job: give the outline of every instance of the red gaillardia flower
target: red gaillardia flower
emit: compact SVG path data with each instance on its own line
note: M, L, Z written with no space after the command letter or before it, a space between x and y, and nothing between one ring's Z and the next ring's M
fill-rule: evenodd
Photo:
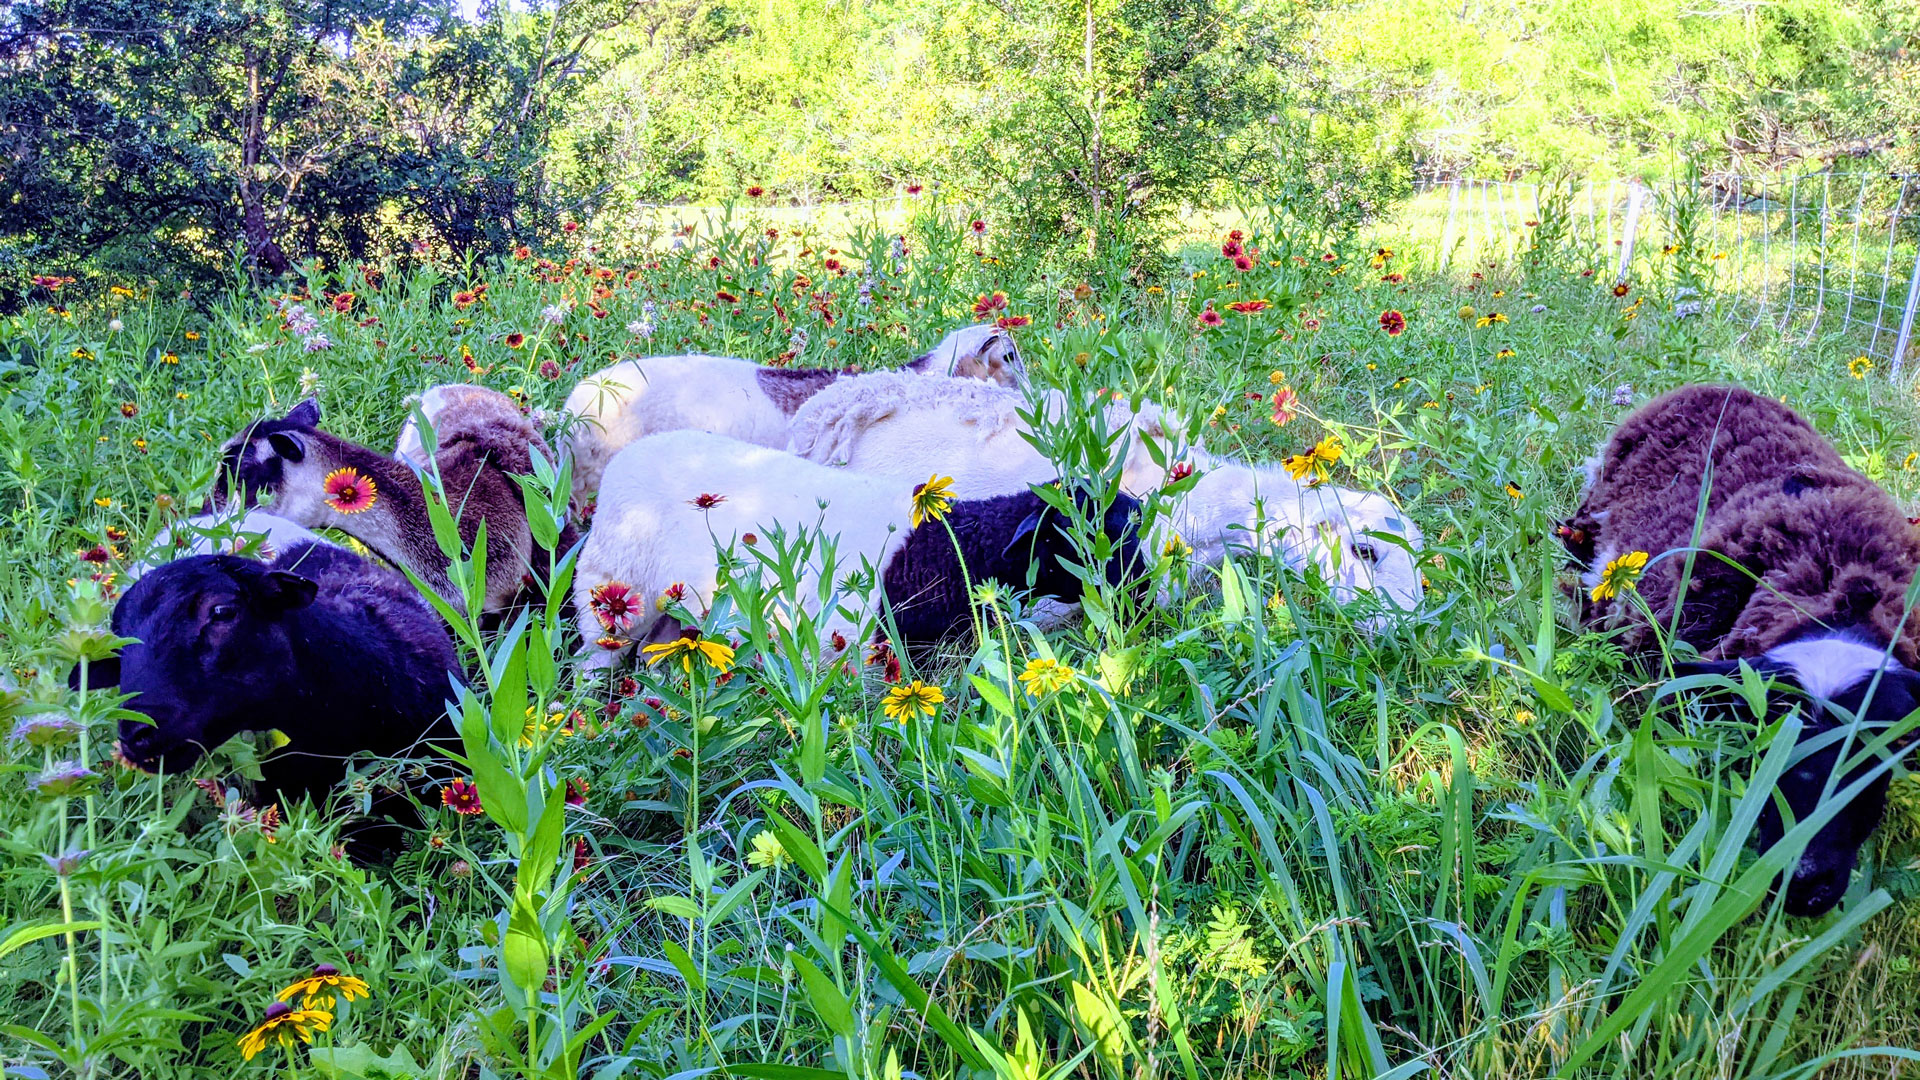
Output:
M986 317L996 311L1005 309L1009 301L1006 293L997 291L991 294L983 295L977 299L973 307L974 314L978 317Z
M468 780L456 779L443 786L441 793L442 805L462 815L476 815L483 812L480 795L476 786Z
M765 193L764 188L758 185L751 185L746 188L746 193L749 198L761 198Z
M1233 257L1233 263L1236 269L1243 272L1251 271L1256 265L1253 259L1249 256L1243 253Z
M996 326L1003 330L1011 330L1029 325L1032 321L1029 317L1022 315L1007 315L996 320Z
M1381 314L1378 321L1380 328L1390 336L1398 336L1405 331L1407 323L1406 318L1403 313L1397 310L1388 310Z
M590 591L590 606L603 627L609 631L624 632L631 628L640 610L640 605L635 600L628 585L615 581L593 587Z
M336 512L347 514L359 513L371 507L377 499L376 485L372 478L364 476L356 469L351 467L342 467L331 472L324 478L323 487L325 495L324 502Z
M726 496L712 493L702 493L695 498L688 500L689 504L703 511L711 509L726 501Z
M1263 299L1234 302L1228 305L1228 309L1238 314L1247 315L1260 312L1266 309L1270 306L1269 302Z
M1209 308L1200 313L1199 320L1205 327L1216 327L1224 323L1224 317L1216 310Z
M525 334L520 332L514 332L507 335L503 342L511 349L518 349L524 346L526 338Z
M979 236L984 234L987 227L983 219L973 219L970 223L969 228L974 235Z

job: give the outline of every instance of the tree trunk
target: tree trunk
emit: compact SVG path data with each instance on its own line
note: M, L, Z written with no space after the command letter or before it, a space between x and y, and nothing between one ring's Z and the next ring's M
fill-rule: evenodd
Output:
M246 58L248 85L248 98L242 146L242 161L239 173L239 191L243 212L243 228L249 261L254 269L276 277L283 275L292 268L289 258L270 232L264 206L264 196L256 180L257 171L264 149L264 104L261 100L258 55L249 48Z

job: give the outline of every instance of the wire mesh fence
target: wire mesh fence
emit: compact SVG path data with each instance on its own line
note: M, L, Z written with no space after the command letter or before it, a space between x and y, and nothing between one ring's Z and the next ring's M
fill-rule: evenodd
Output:
M1435 251L1441 265L1510 259L1531 243L1543 214L1562 214L1567 243L1592 251L1595 264L1624 280L1636 260L1686 242L1713 267L1711 287L1703 305L1716 317L1746 321L1748 331L1766 328L1812 341L1817 336L1839 337L1898 374L1914 359L1916 307L1920 307L1920 175L1828 172L1775 180L1713 174L1695 181L1646 184L1631 180L1585 181L1568 184L1458 180L1423 185L1414 197L1430 227L1439 229Z

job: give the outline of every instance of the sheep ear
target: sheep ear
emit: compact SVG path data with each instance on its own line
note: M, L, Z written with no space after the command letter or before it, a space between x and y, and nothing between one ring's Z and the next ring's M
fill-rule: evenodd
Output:
M304 460L304 441L299 435L289 432L275 432L268 435L268 443L279 456L291 462L298 463Z
M317 597L317 584L312 580L290 572L277 570L266 573L255 586L254 591L259 600L268 610L277 612L294 610L308 606Z
M316 398L309 397L298 404L285 417L286 422L308 429L317 428L321 417L320 408Z
M89 691L118 686L120 682L120 657L115 655L88 662L86 669L86 683ZM67 680L70 689L78 692L81 688L81 666L77 664L69 671Z
M1012 558L1017 557L1016 550L1024 543L1030 543L1040 527L1043 516L1051 508L1044 507L1030 514L1020 523L1007 543L1003 553L1007 557Z

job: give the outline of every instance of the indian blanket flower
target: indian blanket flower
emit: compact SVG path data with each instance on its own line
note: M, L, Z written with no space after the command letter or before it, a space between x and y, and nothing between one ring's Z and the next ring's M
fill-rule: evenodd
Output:
M1003 316L996 320L996 325L999 329L1006 330L1017 329L1028 325L1032 322L1028 316L1020 315Z
M324 963L315 966L311 975L295 981L276 996L279 1002L288 1002L296 996L302 997L302 1008L314 1008L318 1002L320 1008L331 1010L336 1002L336 993L350 1002L357 999L369 997L368 984L360 978L344 974L334 965Z
M1314 483L1323 483L1331 479L1331 469L1340 459L1344 451L1343 443L1337 435L1328 435L1306 452L1288 457L1283 464L1290 476L1296 480L1309 480Z
M511 349L519 349L524 346L526 339L526 334L519 332L508 333L503 342Z
M746 188L746 195L750 198L759 198L765 193L764 188L758 185L751 185Z
M1615 284L1612 288L1612 295L1618 298L1624 298L1630 290L1630 286L1628 282L1623 279Z
M734 663L734 650L722 642L703 638L697 628L687 628L677 637L667 642L645 645L642 650L650 665L662 660L679 659L684 671L690 674L694 658L699 657L719 672L724 674Z
M1406 316L1400 310L1389 310L1382 313L1378 319L1379 328L1390 336L1398 336L1405 331L1407 324Z
M1228 305L1228 309L1238 314L1249 315L1266 310L1270 305L1268 301L1263 299L1234 302Z
M1224 316L1217 311L1209 307L1200 314L1199 320L1202 325L1210 328L1220 326L1224 321Z
M977 299L973 306L973 311L976 317L986 317L997 311L1005 309L1008 304L1008 295L998 290L990 294L984 294Z
M1624 591L1634 590L1650 558L1647 551L1633 551L1621 555L1607 562L1598 582L1593 588L1590 595L1592 601L1597 602L1614 598Z
M296 1009L283 1001L276 1001L268 1009L261 1023L238 1040L238 1045L244 1059L249 1061L275 1042L283 1047L291 1047L294 1041L311 1044L314 1033L328 1031L333 1021L332 1013L319 1009Z
M631 593L630 587L624 583L614 581L597 585L590 590L590 607L605 630L624 633L631 628L640 610L640 606Z
M983 219L975 219L970 222L970 231L977 237L984 234L987 227Z
M1033 658L1028 660L1023 671L1018 677L1030 697L1039 698L1055 693L1070 685L1075 677L1074 669L1051 658Z
M727 500L724 495L709 493L702 493L693 499L687 500L689 504L702 511L710 510Z
M1856 379L1863 379L1873 370L1874 364L1871 358L1863 354L1856 357L1848 362L1847 369L1849 374Z
M1233 264L1237 270L1244 272L1251 271L1256 265L1253 259L1244 253L1233 257Z
M461 815L476 815L483 812L480 794L476 786L470 781L463 779L456 779L443 786L441 793L442 805Z
M916 486L912 494L910 513L910 524L916 528L925 522L940 521L949 511L954 501L952 490L953 478L934 475L926 482Z
M889 718L904 722L919 712L931 718L944 700L944 694L940 687L928 685L916 679L906 684L895 686L888 690L882 702L883 713Z
M1291 387L1283 385L1274 391L1271 397L1272 411L1271 421L1276 425L1284 426L1296 418L1299 406L1299 397Z
M356 469L350 466L337 469L328 474L323 481L324 502L335 511L344 514L352 514L365 511L373 505L377 498L377 488L372 478L364 476Z

